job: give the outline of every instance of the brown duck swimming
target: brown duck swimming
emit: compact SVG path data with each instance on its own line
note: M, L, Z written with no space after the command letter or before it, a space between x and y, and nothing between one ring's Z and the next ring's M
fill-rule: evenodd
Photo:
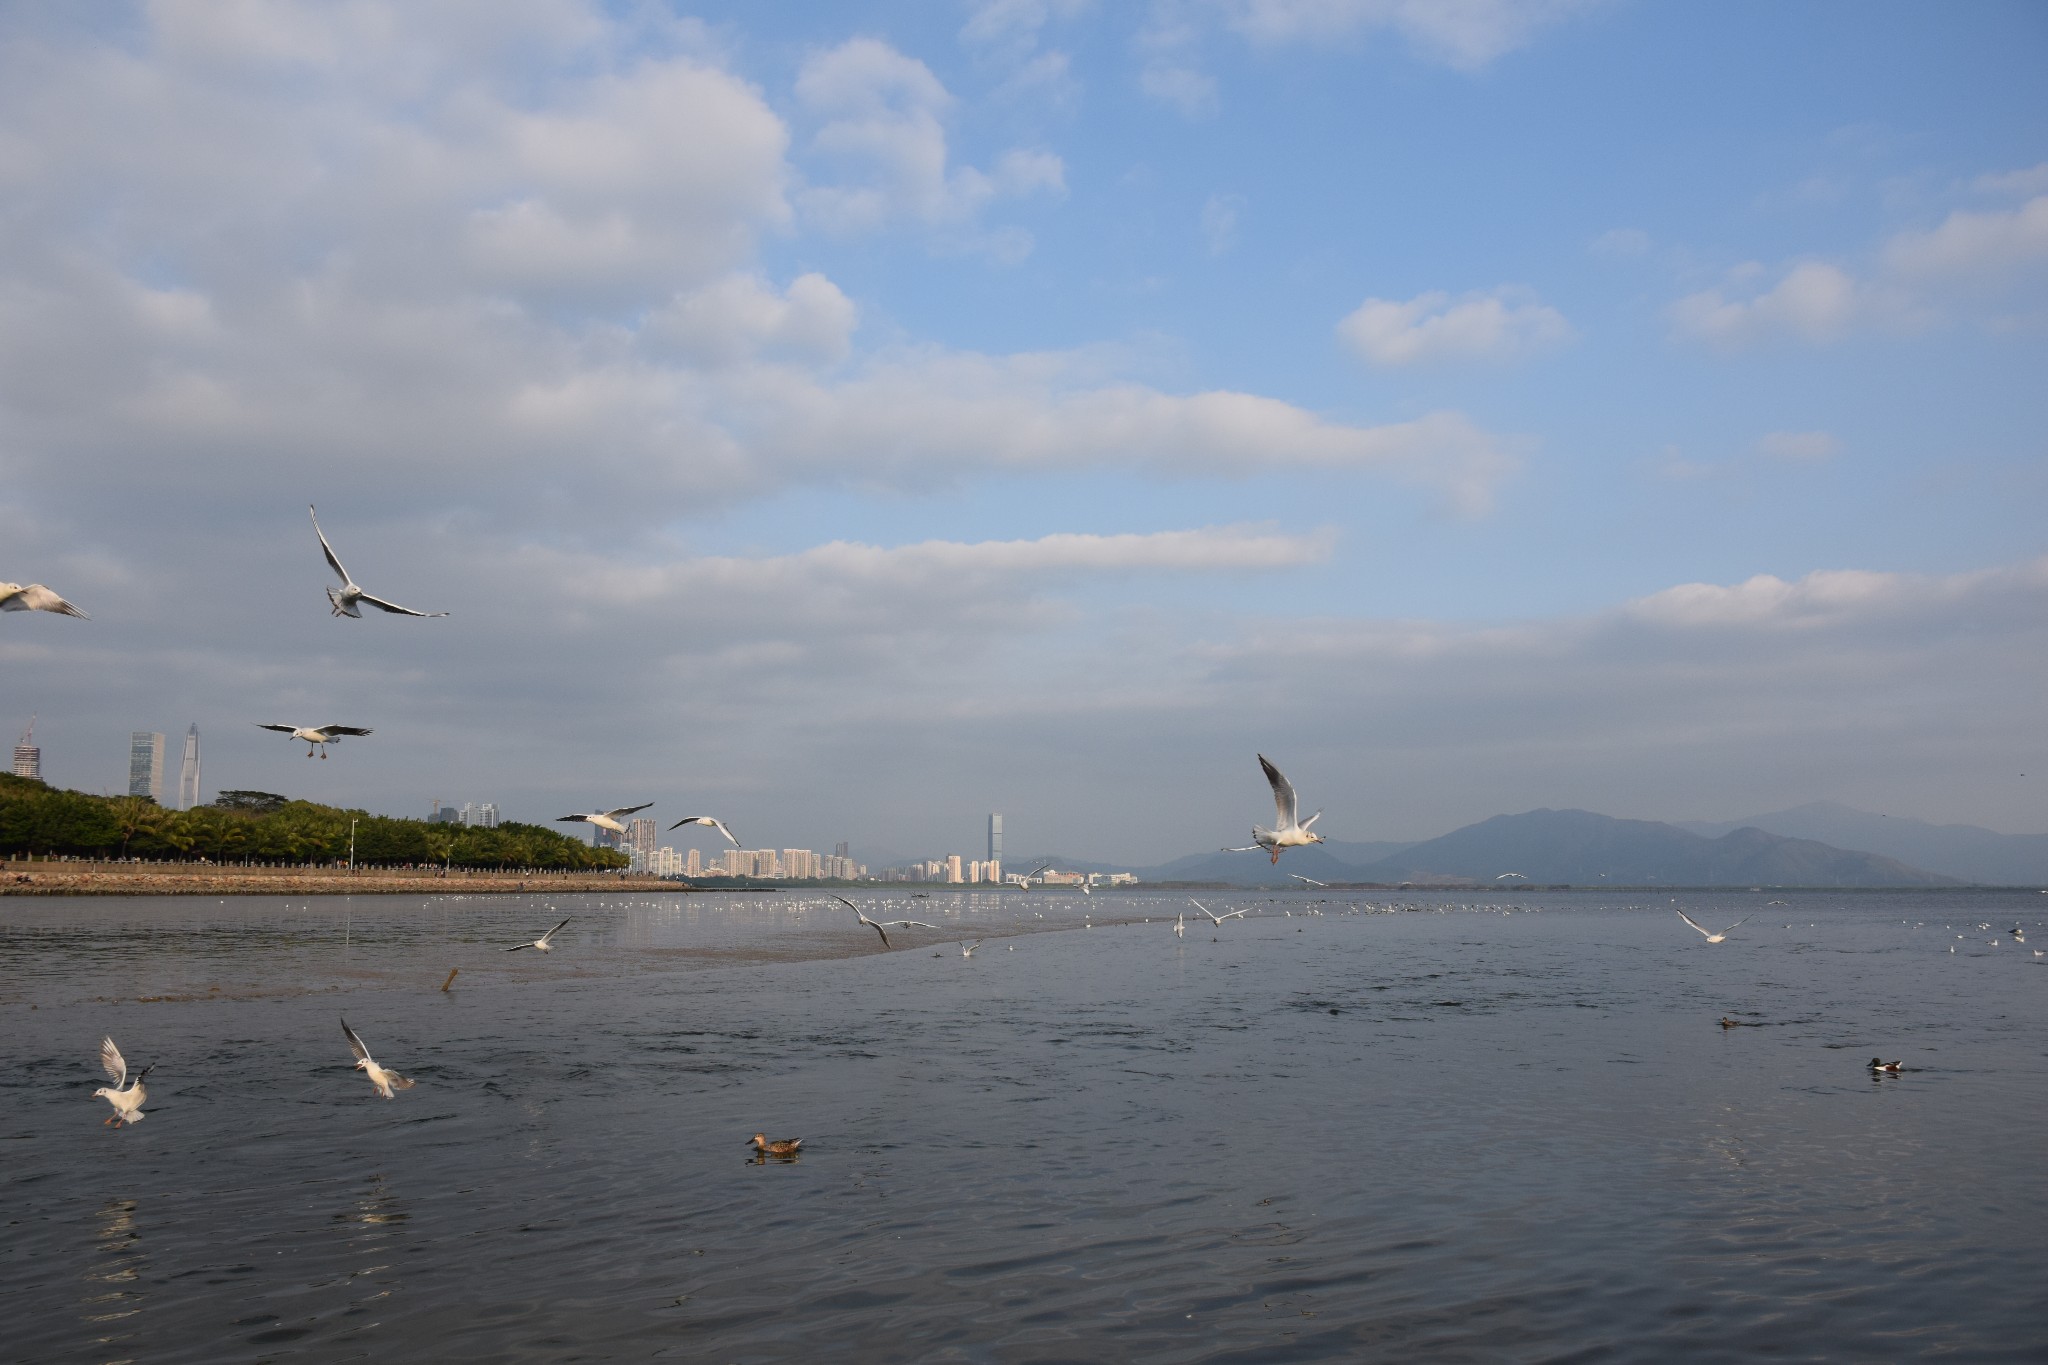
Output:
M802 1144L802 1139L787 1139L772 1141L765 1139L765 1134L757 1133L750 1140L748 1145L755 1147L764 1154L781 1157L796 1156Z

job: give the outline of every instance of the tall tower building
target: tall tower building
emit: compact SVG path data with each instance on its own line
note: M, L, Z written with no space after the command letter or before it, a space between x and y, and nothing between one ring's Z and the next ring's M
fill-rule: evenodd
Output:
M991 813L988 818L987 859L994 869L991 875L991 880L1000 880L1003 855L1003 816L999 813Z
M165 736L161 733L146 732L131 732L129 796L145 796L162 803Z
M34 716L14 749L13 776L40 781L40 750L33 743L33 734Z
M189 810L200 804L201 764L199 733L195 721L190 727L185 739L176 807L180 810Z

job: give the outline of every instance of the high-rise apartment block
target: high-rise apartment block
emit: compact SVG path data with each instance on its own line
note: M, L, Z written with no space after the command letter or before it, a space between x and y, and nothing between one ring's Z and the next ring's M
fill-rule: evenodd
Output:
M129 795L146 797L162 803L165 737L162 733L148 732L131 732Z
M200 804L201 762L199 733L195 721L189 728L184 744L176 808L180 810L190 810Z
M657 821L643 816L629 821L623 845L627 851L643 860L650 859L656 850L659 827Z
M40 749L33 744L34 717L13 750L13 776L40 781Z
M497 827L500 817L499 810L495 803L489 802L478 803L466 802L457 813L457 821L463 826L493 829Z

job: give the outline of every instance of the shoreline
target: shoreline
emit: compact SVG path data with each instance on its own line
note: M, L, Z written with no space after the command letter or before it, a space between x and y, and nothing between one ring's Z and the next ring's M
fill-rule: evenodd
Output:
M454 893L463 894L521 894L622 891L692 894L700 889L688 883L612 872L526 873L452 869L445 873L418 869L302 867L231 867L197 864L136 864L38 861L0 862L0 896L357 895Z

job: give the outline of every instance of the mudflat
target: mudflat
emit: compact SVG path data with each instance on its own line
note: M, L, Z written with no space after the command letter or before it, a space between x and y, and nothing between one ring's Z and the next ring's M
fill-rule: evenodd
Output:
M466 869L359 867L352 870L325 864L258 866L199 863L147 863L25 860L0 863L0 896L149 895L296 895L414 894L459 891L463 894L608 891L687 892L696 889L685 883L616 872L507 871Z

